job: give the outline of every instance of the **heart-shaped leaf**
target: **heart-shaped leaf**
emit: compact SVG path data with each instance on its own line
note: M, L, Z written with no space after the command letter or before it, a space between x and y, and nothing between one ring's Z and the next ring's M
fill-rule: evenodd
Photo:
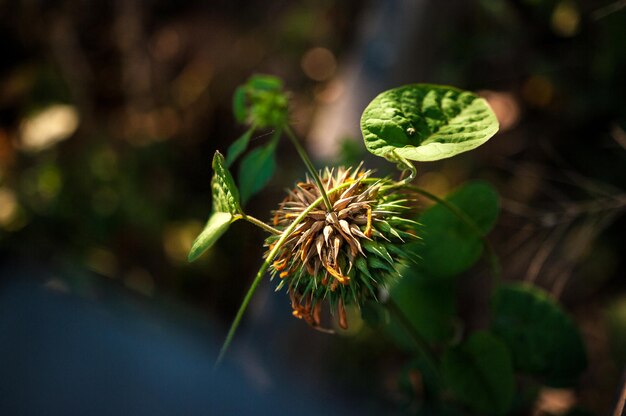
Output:
M417 161L434 161L454 156L460 153L474 149L484 143L498 131L499 125L494 113L486 101L474 94L450 87L426 84L413 84L386 91L377 96L365 109L361 118L361 128L367 150L378 156L385 157L393 152L404 158Z
M442 370L445 381L456 397L471 408L478 414L486 415L491 414L499 415L506 414L511 406L515 390L514 375L510 354L505 344L493 335L485 331L480 331L475 333L466 341L445 351L442 362Z
M571 319L564 313L556 302L550 298L548 294L539 288L518 283L502 285L493 296L492 303L494 320L492 326L493 331L503 339L512 351L515 367L523 372L540 377L546 384L556 387L571 385L586 367L586 354L580 334Z
M452 277L468 269L479 259L483 249L483 243L480 235L449 209L441 204L435 204L424 212L417 220L421 225L417 231L422 239L411 243L407 244L408 249L421 258L415 267L426 275L433 277ZM446 197L447 202L453 205L463 212L467 218L473 222L483 235L487 234L495 224L499 213L499 198L496 190L485 182L473 181L465 184Z

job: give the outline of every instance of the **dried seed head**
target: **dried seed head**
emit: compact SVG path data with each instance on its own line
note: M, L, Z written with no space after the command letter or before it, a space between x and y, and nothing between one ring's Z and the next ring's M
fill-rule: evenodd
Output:
M340 327L347 327L344 305L355 304L359 306L368 298L375 298L377 288L382 287L397 275L395 265L404 260L414 260L402 246L409 240L415 238L415 228L418 224L404 217L410 210L409 206L413 201L407 191L389 179L370 178L371 171L363 171L360 166L355 169L327 169L320 175L332 206L332 211L327 211L322 203L312 208L286 239L271 266L272 279L277 275L281 280L276 290L286 287L290 296L294 316L304 320L312 326L319 327L321 302L325 299L329 301L331 312L337 311ZM273 223L276 228L284 230L321 196L316 184L307 178L290 191L273 215ZM266 245L272 248L279 236L272 236L266 240Z

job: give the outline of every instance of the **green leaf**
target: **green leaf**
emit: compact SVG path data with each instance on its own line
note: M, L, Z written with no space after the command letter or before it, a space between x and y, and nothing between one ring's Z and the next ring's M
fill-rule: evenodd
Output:
M506 414L512 403L515 390L514 376L510 354L505 344L492 334L484 331L475 332L465 343L450 348L444 352L442 363L442 373L447 384L459 401L463 402L479 414Z
M404 277L398 280L390 290L390 294L416 329L423 337L432 342L443 342L449 340L454 332L454 315L456 311L454 282L450 277L458 275L476 262L482 253L483 245L480 235L446 207L440 204L436 204L424 212L417 220L421 224L417 230L418 235L423 239L402 245L402 250L411 254L410 258L415 258L415 263L410 262L397 270ZM454 192L446 199L471 219L482 234L488 233L496 222L499 210L498 195L492 187L483 182L469 182ZM391 330L395 339L402 345L410 345L403 341L399 331L392 326Z
M454 282L448 279L434 279L426 277L411 267L401 270L402 276L390 289L390 296L419 334L430 342L443 342L449 340L454 335L454 315L456 311ZM398 324L392 321L389 329L392 336L402 348L412 348L413 343Z
M462 91L452 87L424 84L414 84L385 91L376 97L365 109L361 118L361 128L367 149L376 156L384 157L393 152L404 158L417 161L434 161L454 156L460 153L474 149L488 140L498 131L499 126L495 115L486 101L473 93Z
M370 300L366 300L361 307L361 316L364 321L372 328L376 329L384 327L389 321L389 315L386 309L384 309L378 301Z
M191 262L195 260L204 252L214 244L224 233L226 231L233 220L233 216L229 213L223 212L214 212L208 221L204 229L195 240L189 253L188 257L188 261Z
M385 247L385 245L381 243L374 241L370 241L366 240L361 243L364 249L368 252L377 256L382 259L386 260L392 266L394 263L393 259Z
M275 148L280 132L276 132L272 140L267 145L256 148L246 155L240 165L239 176L241 199L244 204L248 201L250 197L262 190L265 187L272 177L276 168L275 153Z
M255 74L249 78L247 83L251 88L259 90L280 91L283 87L283 83L281 79L277 77L271 75L259 74Z
M228 228L230 224L239 218L233 216L242 212L239 202L239 192L229 171L224 165L224 157L216 150L212 163L214 173L211 184L213 204L212 214L203 230L194 242L188 256L188 261L192 262L215 243L219 238Z
M518 283L512 283L499 287L492 300L493 318L492 330L502 338L512 351L515 367L522 372L540 377L544 383L556 387L571 385L586 367L586 355L581 337L574 323L549 296L545 291L535 287Z
M250 139L255 129L250 128L239 138L230 145L227 151L225 166L230 166L247 148Z
M416 230L422 240L408 243L404 247L422 259L416 267L427 275L434 277L452 277L468 269L480 258L483 250L483 243L480 235L446 207L441 204L435 204L424 212L417 220L422 225ZM474 181L466 184L456 190L445 199L456 207L472 220L477 227L484 235L488 233L494 225L497 219L499 211L499 198L496 190L486 183L479 181Z
M383 270L392 273L396 272L393 267L386 262L383 262L382 260L375 256L369 256L367 259L368 267L370 268Z
M239 202L239 192L229 171L225 166L224 159L220 152L216 151L212 162L212 166L214 173L212 180L213 212L226 212L232 214L242 213Z
M287 121L288 109L288 98L286 93L282 90L283 84L279 78L267 75L254 75L249 78L245 84L237 88L234 94L233 101L233 111L237 121L255 126L262 129L267 128L283 128Z
M241 123L245 123L247 113L246 106L246 90L245 86L240 86L235 89L233 97L233 113L237 122Z

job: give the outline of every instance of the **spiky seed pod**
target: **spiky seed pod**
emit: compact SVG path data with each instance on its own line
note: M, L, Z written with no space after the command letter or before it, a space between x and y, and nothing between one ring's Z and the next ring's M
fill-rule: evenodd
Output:
M320 326L320 309L324 300L328 301L332 312L337 311L339 326L347 328L345 305L354 304L360 306L367 298L376 298L377 288L383 287L399 275L396 270L397 263L417 260L402 245L415 238L416 222L406 218L413 200L409 192L389 179L370 177L371 171L364 171L360 165L355 169L326 169L320 175L332 206L330 213L322 203L308 213L286 239L271 266L272 280L277 276L281 279L276 291L286 287L290 297L294 316L315 327ZM284 230L321 195L314 182L308 178L305 182L298 183L274 212L273 225L280 230ZM271 236L265 241L270 250L280 236ZM337 192L330 190L343 185Z

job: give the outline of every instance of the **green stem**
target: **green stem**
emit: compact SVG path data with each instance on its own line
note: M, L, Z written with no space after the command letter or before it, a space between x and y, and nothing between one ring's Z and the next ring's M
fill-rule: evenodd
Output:
M318 205L322 202L323 198L319 197L290 224L283 232L273 248L268 254L256 275L241 304L228 332L228 333L222 346L215 364L214 369L218 368L223 359L225 354L229 347L246 309L255 291L264 275L277 253L296 226ZM350 185L350 183L344 183L330 190L329 193L332 193Z
M389 162L396 163L398 169L401 169L403 172L403 176L406 171L409 171L409 175L405 178L400 181L397 185L401 186L408 185L415 178L417 174L417 170L415 166L410 161L403 157L398 155L394 150L386 155L385 157Z
M247 221L255 225L272 234L278 235L282 232L280 231L275 228L256 218L246 214L242 213L234 215L234 219L242 219Z
M295 135L289 126L285 126L285 131L287 135L295 147L299 155L303 161L316 183L318 187L323 200L326 207L327 211L332 212L333 209L322 182L313 164L309 158L306 152L299 142Z
M472 219L468 217L465 213L453 204L419 187L409 185L406 187L440 204L446 208L456 216L475 232L481 239L485 248L486 248L493 277L495 282L499 280L501 272L501 265L493 247L490 242Z
M424 338L419 333L401 309L390 296L385 304L390 313L394 316L396 320L404 329L413 341L418 352L422 357L432 373L438 380L440 377L439 368L437 360L435 355Z

